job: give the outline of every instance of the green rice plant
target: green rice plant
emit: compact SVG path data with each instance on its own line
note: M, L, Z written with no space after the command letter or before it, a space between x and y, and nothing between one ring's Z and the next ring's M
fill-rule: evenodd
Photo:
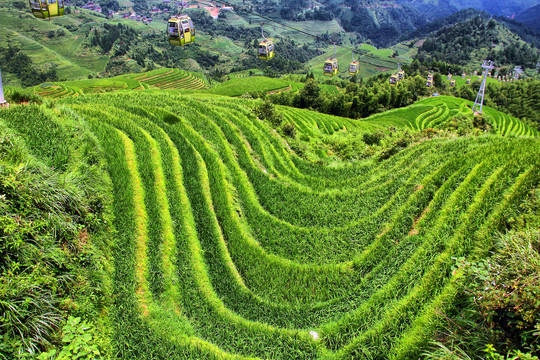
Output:
M113 188L114 264L113 280L117 293L110 317L115 326L111 341L117 358L231 358L305 359L340 358L418 358L446 313L454 310L459 274L452 274L452 256L485 256L493 233L504 225L505 217L533 185L538 173L538 139L496 136L421 138L384 161L369 158L348 162L322 155L322 163L298 156L293 143L251 112L259 101L206 94L181 95L156 89L64 98L55 102L38 123L42 128L51 119L63 128L73 119L87 123L102 147ZM468 111L468 101L443 96L359 121L278 106L286 122L294 125L300 137L314 147L323 145L326 138L351 139L384 127L422 128L439 126L452 117ZM129 78L162 87L195 86L194 76L169 68ZM524 124L486 108L496 129L516 135L534 134ZM16 130L28 135L28 147L47 154L37 134L33 135L30 123L9 119ZM75 166L74 160L66 159L63 167ZM59 137L57 142L69 144L70 139ZM79 162L84 151L75 151ZM58 155L49 150L51 160Z

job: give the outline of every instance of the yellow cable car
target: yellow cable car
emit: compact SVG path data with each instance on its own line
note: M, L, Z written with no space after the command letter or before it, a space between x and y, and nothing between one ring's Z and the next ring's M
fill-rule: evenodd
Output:
M266 61L271 59L275 57L275 46L272 39L268 39L264 36L263 25L262 23L261 25L261 33L264 40L263 40L259 43L258 52L258 58Z
M462 74L462 78L465 78L466 77L466 73L464 71Z
M452 78L452 74L449 73L447 77L447 81L450 81Z
M326 60L324 66L324 74L328 76L332 76L337 75L338 71L338 62L337 58L330 58Z
M394 74L391 75L389 79L389 83L392 84L396 84L398 80L398 75L394 73Z
M471 79L469 78L467 78L466 83L466 84L470 84L471 83Z
M398 80L403 80L405 76L405 72L404 70L400 68L400 71L399 69L397 76L398 74Z
M53 17L62 16L64 15L64 0L30 0L30 7L34 16L38 18L44 19Z
M323 69L325 75L329 76L333 76L338 74L338 60L336 56L336 45L334 42L334 55L332 58L328 58L325 62Z
M453 79L452 81L451 79L450 85L451 87L455 87L456 83L457 82Z
M176 46L183 46L187 44L191 43L195 41L195 31L192 20L189 16L185 15L181 15L179 16L170 18L168 22L167 29L167 33L169 40L170 44Z
M350 75L354 75L358 74L360 67L360 66L359 62L354 59L354 51L352 51L352 61L350 64L349 69L349 73Z
M429 80L426 82L426 86L430 88L434 85L433 84L432 80L427 79Z
M258 54L258 58L262 60L269 60L275 57L275 47L273 41L268 39L265 39L259 43Z
M359 63L358 61L354 61L350 63L349 69L349 73L350 75L354 75L358 74L360 67Z

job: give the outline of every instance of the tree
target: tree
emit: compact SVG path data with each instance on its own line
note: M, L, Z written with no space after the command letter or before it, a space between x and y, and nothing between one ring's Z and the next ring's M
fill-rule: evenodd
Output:
M300 106L304 108L312 108L317 109L320 105L320 86L316 83L314 79L309 78L306 82L304 88L300 92Z

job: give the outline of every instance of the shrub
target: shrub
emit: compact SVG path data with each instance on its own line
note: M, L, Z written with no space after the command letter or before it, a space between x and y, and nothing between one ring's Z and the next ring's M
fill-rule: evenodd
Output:
M377 132L368 133L364 133L362 138L363 142L370 146L375 145L380 145L381 141L384 137L384 133L381 131L375 131Z
M32 92L21 90L14 90L6 99L10 102L18 104L25 103L43 104L43 98L38 95Z
M270 102L271 101L264 101L254 109L257 117L262 120L266 120L272 124L272 126L277 127L281 124L283 118L281 114L277 112L275 105Z
M296 128L294 124L288 123L286 123L282 125L282 130L285 135L290 137L294 139L296 136Z

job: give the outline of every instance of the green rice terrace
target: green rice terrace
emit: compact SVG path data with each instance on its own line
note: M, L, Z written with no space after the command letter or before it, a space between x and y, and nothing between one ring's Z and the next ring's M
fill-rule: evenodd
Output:
M155 88L165 90L173 90L177 89L190 90L203 90L210 86L208 81L202 74L184 71L178 69L163 68L139 74L133 74L123 75L111 78L102 79L82 80L69 81L53 83L45 83L32 88L35 93L43 97L57 99L72 96L80 96L78 95L125 90L139 90L151 88Z
M185 87L206 88L206 80L185 72L168 69L124 77L123 83L139 90L89 94L76 84L45 87L42 94L51 96L43 105L22 105L0 110L1 137L16 133L18 140L0 142L0 170L10 162L19 173L36 162L47 171L64 171L103 164L107 175L90 177L107 183L111 229L107 236L110 253L108 305L97 306L105 344L114 358L126 359L419 359L448 313L454 309L462 271L455 268L456 258L483 259L493 247L494 234L502 229L508 216L538 184L540 165L538 132L519 120L486 107L497 133L477 136L422 137L422 129L435 128L452 116L469 111L470 102L452 97L429 98L408 107L379 114L364 120L346 119L296 108L276 107L285 122L295 125L297 141L291 139L251 111L262 101L201 93L180 95L159 90ZM414 141L385 155L344 162L321 145L316 159L301 155L299 144L325 144L328 138L349 138L395 128L417 134ZM28 159L8 149L20 142Z

